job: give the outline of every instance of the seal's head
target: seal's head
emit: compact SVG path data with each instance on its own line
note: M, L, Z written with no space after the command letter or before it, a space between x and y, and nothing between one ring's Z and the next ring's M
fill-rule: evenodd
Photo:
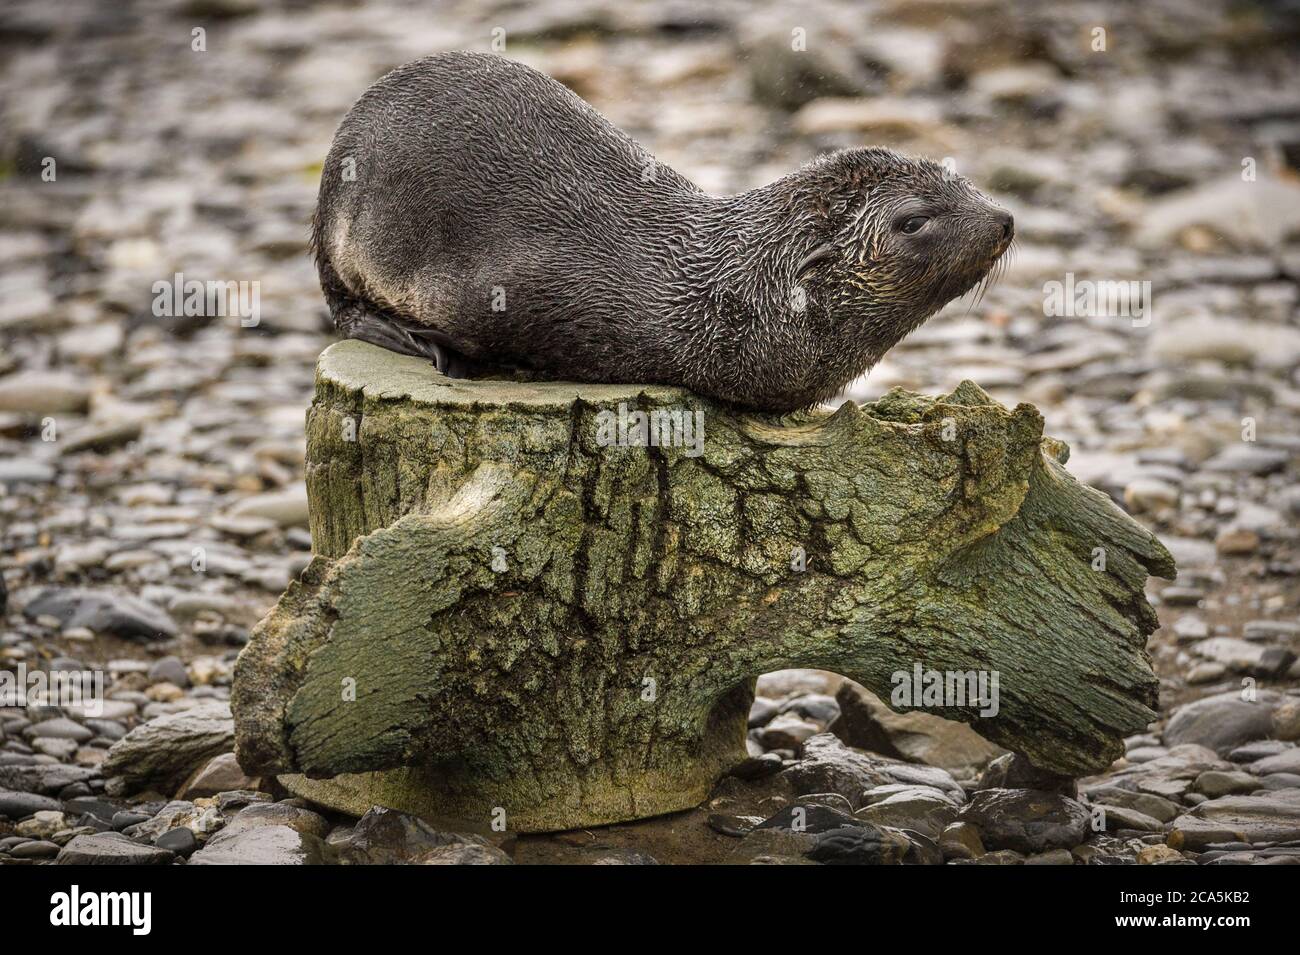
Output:
M819 159L794 175L803 177L803 228L798 231L803 256L793 260L793 280L807 289L811 298L824 302L830 320L856 327L869 365L948 302L986 282L1015 236L1012 216L946 167L930 161L911 159L879 147L841 151Z

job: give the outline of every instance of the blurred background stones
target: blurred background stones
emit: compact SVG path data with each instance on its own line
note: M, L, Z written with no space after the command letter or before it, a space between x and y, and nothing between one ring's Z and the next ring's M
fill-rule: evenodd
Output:
M1207 0L1092 3L973 0L598 3L591 0L420 3L217 0L9 1L0 14L0 669L102 670L108 694L101 713L0 705L0 862L103 858L309 861L405 859L500 861L498 844L390 819L327 820L301 805L244 824L210 849L200 848L229 821L284 794L223 761L220 716L237 647L309 557L303 484L303 424L315 357L333 337L305 245L322 160L341 114L372 80L403 61L440 50L493 48L551 73L707 191L734 192L764 184L827 149L877 143L948 162L1014 211L1019 234L1006 275L979 300L958 301L900 345L845 397L869 401L895 386L936 393L971 377L1003 403L1033 401L1072 451L1068 467L1157 531L1179 560L1180 579L1150 585L1162 622L1149 647L1162 682L1161 717L1111 772L1065 792L1017 767L970 729L921 713L898 714L835 675L801 671L764 677L751 721L750 763L682 826L653 821L582 836L531 838L509 848L514 860L660 861L1273 862L1297 858L1300 714L1300 490L1300 73L1295 5ZM185 279L259 283L260 318L156 316L154 283ZM1148 315L1046 314L1047 285L1075 281L1151 283ZM781 822L793 799L820 806L824 833L791 833ZM1106 808L1106 832L1080 831L1077 800ZM117 768L139 746L168 746L173 762L133 758L129 785Z

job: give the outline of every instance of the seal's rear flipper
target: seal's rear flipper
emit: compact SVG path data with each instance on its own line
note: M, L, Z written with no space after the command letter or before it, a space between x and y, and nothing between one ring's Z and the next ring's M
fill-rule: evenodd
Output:
M401 354L430 359L440 373L455 378L469 378L470 365L459 353L449 346L446 336L434 329L385 315L358 308L343 321L337 323L338 330L347 337L367 342Z

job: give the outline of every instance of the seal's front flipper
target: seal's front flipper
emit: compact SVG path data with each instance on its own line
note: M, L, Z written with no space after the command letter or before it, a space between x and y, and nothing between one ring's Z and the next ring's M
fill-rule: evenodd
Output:
M461 355L448 345L446 336L434 329L366 310L356 310L347 321L338 323L338 328L346 337L367 342L401 354L429 359L441 374L456 378L468 377L468 365Z

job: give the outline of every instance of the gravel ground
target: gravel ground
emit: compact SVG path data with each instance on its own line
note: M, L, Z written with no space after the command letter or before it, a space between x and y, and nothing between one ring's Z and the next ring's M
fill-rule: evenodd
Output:
M1300 69L1294 55L1300 21L1269 6L1168 0L1139 4L914 2L757 4L469 3L312 4L213 0L49 4L16 0L0 11L0 394L0 672L94 670L104 675L103 709L0 706L0 862L562 862L1277 863L1300 861L1300 562L1296 518L1300 513ZM732 193L768 182L823 150L872 142L950 162L1014 211L1019 237L1008 272L979 301L958 301L903 343L846 396L868 401L894 386L935 393L970 377L1003 403L1033 402L1072 451L1070 471L1113 497L1161 536L1179 561L1179 580L1149 586L1162 623L1149 648L1161 682L1161 717L1105 775L1079 781L1044 777L963 727L923 714L898 715L833 674L793 670L763 678L751 720L751 760L699 810L660 820L550 836L443 832L384 809L358 820L331 815L242 774L230 754L228 691L237 649L308 558L302 428L316 355L333 339L305 242L321 164L338 118L373 78L410 58L450 48L489 49L501 27L508 54L553 74L706 190ZM256 315L159 316L155 283L187 280L259 283ZM1138 283L1137 308L1115 309L1051 291L1088 282Z

